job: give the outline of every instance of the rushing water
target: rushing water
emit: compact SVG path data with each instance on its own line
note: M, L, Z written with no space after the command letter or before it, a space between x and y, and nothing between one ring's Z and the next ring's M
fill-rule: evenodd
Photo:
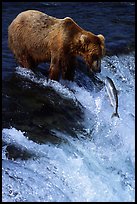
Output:
M53 201L57 202L70 201L85 201L100 202L104 201L131 202L135 201L135 90L135 60L134 45L135 39L134 22L134 3L92 2L79 3L71 2L15 2L17 3L3 2L2 29L2 77L3 81L2 94L2 143L2 202L23 202L28 201L32 202ZM114 81L115 85L119 92L119 104L118 111L120 118L115 117L111 118L113 111L112 107L104 86L99 85L99 81L95 81L82 69L86 66L81 62L77 68L74 82L60 80L60 82L51 81L47 82L47 77L44 73L50 65L40 65L41 75L37 75L32 72L17 66L13 57L7 46L7 27L16 15L20 12L29 9L37 9L54 16L61 18L68 16L72 17L80 26L97 34L102 33L106 39L107 54L102 61L102 71L98 76L102 81L107 75Z

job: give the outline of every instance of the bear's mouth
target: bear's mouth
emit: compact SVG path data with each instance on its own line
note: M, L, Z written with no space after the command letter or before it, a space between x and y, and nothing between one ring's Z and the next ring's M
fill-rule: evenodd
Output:
M92 66L91 64L89 64L90 70L91 72L96 73L100 73L101 71L101 60L96 60L92 62Z
M96 75L96 74L101 72L101 71L100 67L99 69L97 69L92 66L88 66L88 69L87 69L89 73L94 74L92 75Z

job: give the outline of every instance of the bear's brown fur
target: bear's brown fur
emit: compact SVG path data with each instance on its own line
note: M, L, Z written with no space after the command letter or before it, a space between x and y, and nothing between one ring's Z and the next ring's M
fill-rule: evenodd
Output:
M8 39L9 47L14 54L16 59L20 65L20 66L31 69L35 67L40 63L45 62L50 62L49 78L55 80L59 80L59 75L61 74L63 79L73 80L75 68L75 57L79 55L83 57L85 61L89 66L90 70L94 72L100 72L101 59L104 54L105 48L103 35L96 35L79 27L71 18L67 17L63 19L58 19L38 11L34 10L29 10L21 13L16 17L10 25L8 29Z

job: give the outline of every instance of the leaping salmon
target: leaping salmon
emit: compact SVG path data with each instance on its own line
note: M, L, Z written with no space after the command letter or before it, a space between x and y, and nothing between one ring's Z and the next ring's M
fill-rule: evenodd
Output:
M118 92L112 80L113 79L111 79L107 76L105 80L106 89L110 99L111 103L114 108L114 112L111 117L111 118L115 116L119 118L118 109Z

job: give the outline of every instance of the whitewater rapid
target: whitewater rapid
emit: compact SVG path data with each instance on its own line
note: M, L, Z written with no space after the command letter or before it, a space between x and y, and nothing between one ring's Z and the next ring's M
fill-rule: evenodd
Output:
M15 72L21 77L25 77L35 84L44 87L50 87L64 98L72 100L77 104L81 104L84 109L84 119L82 124L85 128L85 133L76 130L76 137L54 129L52 130L57 137L63 141L55 145L48 142L44 144L39 144L29 139L27 133L13 127L2 129L2 136L3 143L2 154L2 198L3 202L43 202L47 202L51 201L56 202L65 202L69 201L74 202L78 201L83 202L89 201L94 202L135 202L135 110L135 64L134 53L127 55L105 57L102 62L102 71L99 76L103 81L105 76L109 76L114 81L115 85L119 91L119 106L118 110L120 118L111 118L113 111L113 106L112 108L104 86L99 92L95 90L91 91L88 81L88 77L85 76L86 86L80 86L76 82L67 82L62 80L59 82L51 81L47 82L46 78L37 78L33 72L17 67ZM7 149L9 146L21 151L24 158L9 159L7 155L8 153Z

